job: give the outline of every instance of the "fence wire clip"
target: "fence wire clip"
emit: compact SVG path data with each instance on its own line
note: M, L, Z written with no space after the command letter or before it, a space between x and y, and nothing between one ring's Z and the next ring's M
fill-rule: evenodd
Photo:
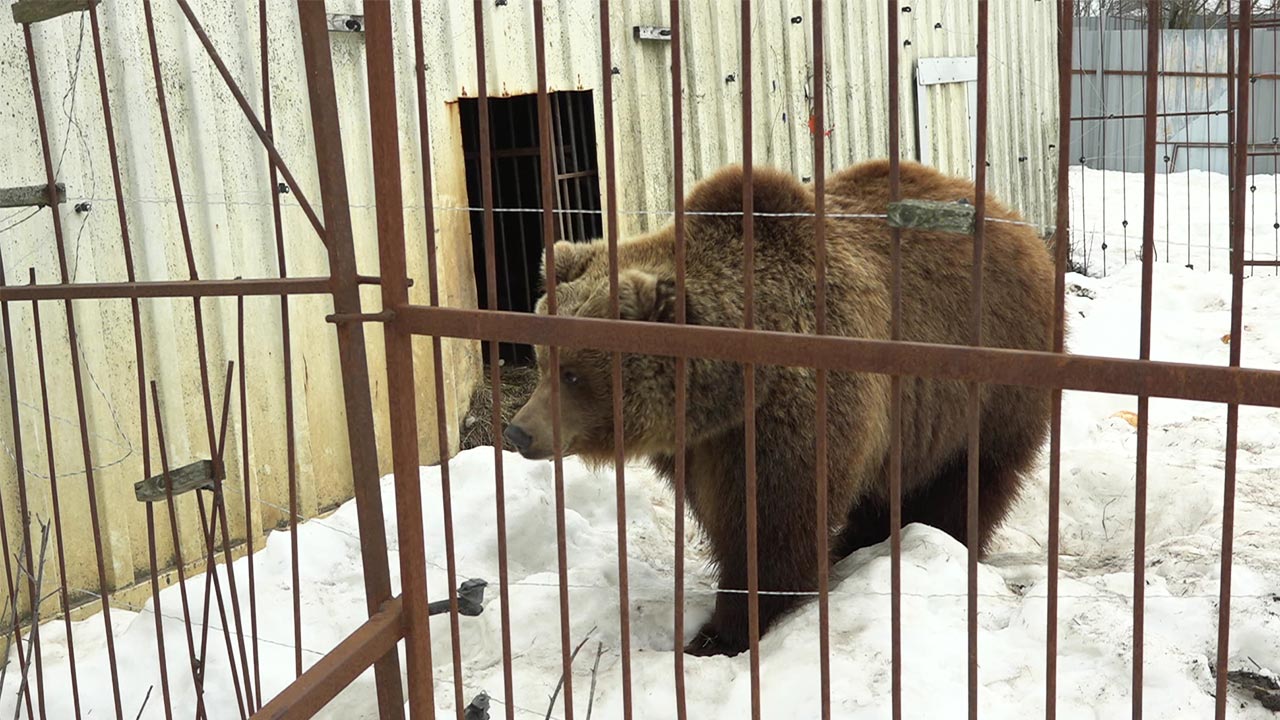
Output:
M168 487L171 482L173 496L196 490L214 490L218 479L215 475L215 465L211 459L203 459L167 472L168 482L164 473L156 475L135 483L134 487L136 499L140 502L152 502L165 501L169 496Z
M968 235L973 235L975 227L976 208L967 201L948 202L912 199L888 203L887 220L890 227L945 232Z

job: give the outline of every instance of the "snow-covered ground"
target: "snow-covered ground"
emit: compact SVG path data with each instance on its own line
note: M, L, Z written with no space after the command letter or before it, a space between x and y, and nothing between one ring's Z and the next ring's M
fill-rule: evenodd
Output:
M1135 430L1123 413L1137 410L1132 397L1067 392L1064 397L1058 679L1059 718L1127 717L1130 706ZM1213 704L1226 409L1209 404L1152 400L1147 529L1145 708L1152 718L1207 717ZM550 464L505 456L514 695L504 696L491 448L466 451L451 462L459 580L475 576L490 581L482 616L460 619L464 703L482 691L493 697L492 717L501 717L510 702L517 717L543 718L560 674L561 658L552 470ZM1043 460L987 561L980 566L979 669L983 718L1022 718L1043 712L1045 678L1047 465ZM906 718L962 718L966 700L966 554L960 545L930 527L908 526L903 535L903 687ZM1280 411L1245 408L1241 410L1230 667L1280 673L1280 524L1275 489L1280 478ZM591 717L622 717L614 480L612 470L594 472L571 460L565 463L572 642L587 640L573 667L576 717L585 717L598 646L601 653ZM626 478L635 718L674 718L672 614L673 500L669 490L644 469L632 468ZM838 718L884 718L890 707L889 555L884 545L866 549L843 561L832 575L830 632L833 712ZM309 665L365 619L356 518L352 503L300 527L304 659ZM1161 262L1155 268L1154 358L1225 365L1230 301L1230 276ZM1072 353L1136 357L1141 265L1109 267L1107 278L1068 277ZM818 628L816 606L810 602L773 629L761 642L762 701L765 717L818 718ZM293 678L288 536L275 533L256 557L263 697L270 697ZM125 716L134 718L151 688L143 718L162 718L153 617L150 603L140 612L114 612ZM749 662L746 657L685 659L689 717L742 717L750 705ZM1280 368L1280 279L1261 273L1245 282L1244 365ZM97 717L113 716L101 621L95 616L74 626L82 705ZM194 703L177 587L161 593L173 704L186 717ZM446 584L439 470L422 469L431 598L444 598ZM71 717L61 622L43 626L45 684L50 718ZM689 525L686 632L693 633L713 608L712 580L693 524ZM220 629L211 632L206 700L213 718L238 717ZM442 614L431 622L437 705L451 717L454 693L448 618ZM374 718L372 673L366 673L322 714L330 718ZM1248 695L1233 690L1229 713L1236 718L1274 718ZM388 479L383 481L390 544L395 547L394 496ZM0 718L13 714L13 692L0 696ZM562 695L551 716L563 717ZM200 593L202 576L188 581Z

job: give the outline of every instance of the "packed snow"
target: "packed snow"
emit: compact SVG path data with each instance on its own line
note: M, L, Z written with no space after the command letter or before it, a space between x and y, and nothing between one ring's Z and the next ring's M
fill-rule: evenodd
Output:
M552 465L504 455L513 694L504 691L492 448L465 451L450 461L458 577L488 580L482 615L459 618L462 689L455 695L448 615L434 616L430 624L436 703L445 716L483 691L492 698L491 716L545 717L562 668ZM1135 444L1133 397L1068 392L1064 395L1058 672L1058 716L1075 719L1127 717L1131 702ZM1151 400L1146 567L1145 709L1151 718L1207 717L1213 711L1226 413L1222 405ZM1042 460L989 556L979 567L979 698L983 718L1018 720L1044 712L1048 458ZM622 718L615 482L612 469L592 470L569 458L564 465L571 644L585 643L573 664L573 702L577 717ZM907 718L963 717L967 699L966 550L946 535L926 526L904 527L902 566L903 712ZM1276 498L1280 412L1245 407L1241 410L1229 667L1268 676L1280 671L1280 521ZM675 511L671 490L642 467L627 468L626 495L634 717L674 718L673 560ZM833 569L830 604L832 710L837 718L884 718L890 707L890 561L887 543L859 551ZM355 508L352 503L300 527L304 662L309 666L366 619ZM1159 360L1227 364L1231 278L1215 260L1215 272L1162 262L1155 264L1152 356ZM1068 276L1069 351L1082 354L1137 357L1141 266L1132 262L1109 267L1106 277ZM819 718L818 608L811 601L774 627L760 642L763 716ZM256 558L262 697L268 699L294 678L288 535L274 532ZM151 602L141 609L113 612L125 717L163 718ZM749 659L685 657L689 717L744 717L751 706ZM1280 278L1261 272L1245 281L1243 356L1246 367L1280 367ZM101 619L96 615L73 626L82 708L96 717L114 716ZM161 592L172 704L185 717L195 704L177 586ZM443 599L447 589L439 470L421 469L431 599ZM72 717L63 625L57 621L41 626L48 717ZM712 612L714 582L694 523L688 523L686 635L691 635ZM211 718L239 717L220 622L212 623L205 699ZM321 713L326 718L376 718L372 672L367 672ZM1229 699L1232 718L1274 718L1274 714L1238 688ZM389 477L382 481L390 545L396 547L394 494ZM13 714L14 693L7 688L0 702L0 717ZM203 575L187 581L195 599L203 592ZM562 692L549 714L564 717ZM1193 186L1205 176L1170 178ZM399 590L398 566L392 557L393 585ZM246 559L234 566L244 579Z

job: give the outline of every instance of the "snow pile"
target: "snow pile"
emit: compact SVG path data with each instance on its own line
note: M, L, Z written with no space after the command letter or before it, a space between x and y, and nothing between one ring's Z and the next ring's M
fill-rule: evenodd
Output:
M1137 410L1134 398L1068 392L1064 400L1058 679L1059 715L1067 718L1118 717L1129 713L1135 430L1122 412ZM1153 717L1204 717L1212 712L1226 410L1209 404L1152 400L1147 530L1146 711ZM492 449L462 452L451 464L458 577L489 580L483 615L460 618L463 703L483 691L494 697L493 718L514 703L517 717L542 718L559 677L561 658L552 468L505 455L514 695L504 696ZM1045 678L1047 465L1042 463L987 561L980 566L979 669L983 717L1018 719L1043 712ZM572 644L586 641L574 664L573 693L577 717L621 718L615 501L613 470L594 472L571 460L565 469ZM962 717L966 701L966 550L933 529L916 525L903 529L903 685L906 718ZM1244 408L1241 415L1230 666L1266 672L1280 671L1280 522L1275 500L1280 424L1277 411ZM633 696L635 717L674 717L672 602L673 500L668 489L642 468L627 473L628 554L630 566ZM830 634L833 712L838 718L883 718L890 704L889 561L887 543L860 551L836 566L832 579ZM309 665L365 619L354 505L301 526L304 661ZM1163 264L1156 267L1154 358L1226 364L1230 278ZM762 700L767 717L819 717L817 604L808 603L769 632L761 643ZM1074 353L1136 357L1140 267L1133 264L1102 279L1072 275L1068 300ZM287 535L275 533L256 558L264 699L294 677ZM152 687L142 718L163 718L150 604L140 612L114 612L126 717L134 717ZM689 717L741 717L750 708L749 660L740 658L685 658ZM1246 281L1245 364L1270 368L1280 364L1280 324L1268 310L1280 304L1280 281L1269 276ZM113 716L100 620L77 622L75 636L82 705L96 717ZM445 597L444 542L438 469L422 469L432 599ZM49 718L72 716L61 624L53 621L42 629ZM715 598L694 525L689 524L686 632L692 634L709 615ZM221 630L212 629L206 699L212 718L238 717ZM165 640L175 707L185 716L194 704L182 621L165 619ZM437 706L450 717L455 697L447 614L431 620ZM322 714L330 718L375 718L372 673L366 673ZM1274 718L1245 692L1232 692L1233 718ZM162 592L163 615L181 618L178 587ZM383 481L391 547L395 547L394 498L389 479ZM203 576L188 581L194 604L203 594ZM13 713L13 692L0 697L0 716ZM243 597L245 560L235 564ZM600 650L593 701L590 675ZM562 694L551 715L563 717Z

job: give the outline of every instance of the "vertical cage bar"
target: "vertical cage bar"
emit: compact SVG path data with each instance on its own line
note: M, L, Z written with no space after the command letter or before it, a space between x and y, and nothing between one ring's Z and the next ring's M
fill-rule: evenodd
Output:
M309 100L333 286L333 305L335 313L359 313L361 308L333 66L324 4L300 0L297 4L304 60L307 72ZM365 581L367 614L372 618L392 596L373 420L371 391L362 323L338 323L336 330L342 376L351 463ZM394 648L374 664L379 713L382 720L398 720L405 715L398 652Z
M1148 0L1144 96L1144 125L1142 275L1141 289L1139 358L1149 361L1151 353L1153 259L1154 249L1156 146L1160 24L1161 14L1160 0ZM1135 492L1135 520L1134 537L1132 712L1133 720L1140 720L1143 714L1144 629L1145 609L1145 560L1149 417L1149 397L1139 394L1137 402L1137 446Z
M60 601L66 635L67 652L73 705L76 718L81 718L81 711L78 676L76 669L75 646L72 626L65 553L65 549L52 426L42 328L38 301L32 300L32 325L36 348L36 361L38 369L44 434L56 546L56 557L60 581L59 590ZM30 271L30 284L36 285L36 273L34 267Z
M975 218L970 288L970 344L976 347L984 344L982 331L987 172L988 62L989 0L977 0L976 142L974 151ZM966 520L967 571L968 671L969 720L977 720L979 711L978 643L978 559L983 539L979 526L980 510L980 458L981 388L977 382L969 382L967 402L968 450Z
M425 551L412 337L393 323L385 324L384 333L399 548L410 717L425 720L435 718ZM366 59L382 301L383 308L393 310L409 303L403 210L394 50L390 3L365 1ZM455 704L459 720L464 716L461 681L455 683ZM451 621L457 623L456 593L450 591ZM455 641L455 678L460 674Z
M220 614L225 613L225 605L216 572L216 537L211 531L208 518L210 512L217 518L218 506L223 506L222 479L225 475L223 460L218 451L215 435L207 346L205 338L202 299L192 298L197 354L208 447L215 466L214 478L215 490L213 499L216 508L207 513L202 495L196 493L196 502L206 540L206 597L200 659L201 668L205 668L205 642L207 638L209 609L208 598L210 584L216 595ZM176 211L190 280L199 280L184 199L159 56L151 3L143 3L144 18L155 88L171 183L176 204ZM227 568L229 589L233 596L233 613L237 631L243 637L238 611L238 601L234 596L234 566L228 563ZM238 699L241 694L234 652L228 652L228 659ZM228 646L232 644L230 623L223 622L223 633Z
M893 375L890 382L890 450L889 487L891 570L890 579L891 651L891 720L902 720L901 599L901 558L902 494L901 490L903 443L902 438L902 395L901 376ZM888 72L888 110L889 200L894 203L900 199L901 124L900 111L899 0L887 0ZM891 340L902 340L901 231L895 227L890 230L891 242Z
M617 521L619 587L619 618L623 715L628 720L632 717L632 692L630 611L625 481L625 445L623 415L622 354L614 352L612 356L612 403L614 430L616 515ZM601 0L599 8L602 60L601 67L605 168L606 219L609 262L610 299L611 317L620 320L618 246L618 215L616 181L615 136L610 15L609 0Z
M574 720L573 695L567 549L564 478L563 474L559 348L552 346L548 347L552 436L554 489L557 545L558 590L563 692L563 715L566 720ZM539 129L541 152L543 231L545 249L547 313L554 317L558 312L555 265L554 212L551 199L550 186L555 180L549 154L551 147L551 99L548 92L546 74L544 8L542 0L533 0L535 59L538 91ZM582 207L575 193L572 197L576 209ZM563 145L564 135L559 133L557 124L557 132ZM567 156L563 151L560 156L567 161ZM568 172L568 162L561 170Z
M237 352L239 365L238 390L241 425L241 472L244 507L246 562L248 566L250 626L250 634L254 657L252 677L247 657L241 656L244 667L248 709L252 712L261 707L261 693L257 646L256 598L252 568L253 562L253 530L250 479L249 443L246 370L244 365L246 353L245 340L245 297L239 296L236 305L237 333ZM225 546L231 548L229 541ZM243 632L241 642L243 646Z
M1229 653L1232 571L1239 418L1239 405L1232 403L1227 406L1227 430L1225 454L1221 560L1216 665L1215 720L1225 720L1229 689L1227 683ZM1241 0L1239 9L1240 55L1236 98L1235 137L1241 140L1232 149L1231 184L1240 189L1245 182L1248 159L1249 113L1251 98L1253 11L1251 0ZM1244 259L1243 244L1246 195L1238 191L1232 199L1231 253L1232 291L1229 366L1241 366L1242 340Z
M136 276L122 186L116 140L108 91L103 47L96 6L91 2L87 8L92 35L100 101L103 114L105 136L110 163L127 278L129 282L136 282ZM130 303L137 381L143 473L145 477L152 477L152 465L145 376L145 356L143 350L139 299L131 298ZM152 597L155 613L158 661L164 710L168 720L172 719L172 702L168 679L168 671L160 605L155 542L154 508L148 503L146 509L148 525L148 545L152 576Z
M687 711L683 646L685 634L684 612L686 468L687 357L675 357L675 385L674 532L675 536L674 567L674 660L676 720L687 720ZM670 0L672 110L674 218L673 222L676 283L675 321L678 326L686 323L685 266L686 262L684 177L685 173L683 99L683 54L680 5L681 0Z
M1055 268L1054 351L1062 354L1065 348L1065 275L1070 245L1070 197L1069 178L1072 88L1071 84L1074 31L1074 0L1062 0L1059 6L1058 29L1058 67L1059 115L1054 246ZM1051 396L1051 427L1049 461L1049 502L1046 605L1047 615L1046 640L1046 720L1056 720L1059 566L1061 459L1062 389L1054 389Z
M422 35L422 0L413 0L413 54L417 87L417 128L422 155L422 201L426 239L426 268L428 272L429 299L431 306L440 306L440 281L435 239L435 193L431 175L431 150L430 117L427 105L425 39ZM452 476L449 466L449 431L447 403L444 396L444 348L439 336L431 336L431 367L435 393L435 443L440 462L440 489L451 488ZM454 649L460 647L461 642L456 633L457 603L457 590L451 587L449 594L449 610L451 617L449 632ZM431 644L427 643L424 658L427 667L431 667ZM452 505L446 505L445 518L452 519ZM431 708L425 715L429 720L435 712L434 699ZM453 562L453 551L447 551L449 561ZM524 237L520 247L524 250ZM447 530L452 537L452 527ZM524 234L524 222L520 231ZM458 662L454 655L454 666Z
M743 367L744 379L745 477L745 516L750 667L752 720L760 720L761 709L759 576L758 559L758 531L756 434L755 413L756 407L755 364L746 362ZM753 191L751 5L750 0L741 0L742 137L743 272L744 284L743 328L754 329L754 238Z
M77 418L86 478L86 491L93 537L108 661L112 682L112 697L117 720L123 720L113 627L111 623L109 593L107 585L101 526L98 510L92 454L89 443L88 424L73 303L68 299L63 302L67 325L69 358L71 364L77 408ZM23 24L23 31L35 111L39 131L46 182L50 198L56 197L56 181L52 160L52 156L30 24ZM60 281L64 284L70 283L64 237L59 206L55 204L50 207L59 264Z
M203 684L203 672L198 660L192 628L190 607L185 572L185 566L182 556L177 512L169 469L167 450L165 443L162 416L157 384L153 379L150 386L156 431L156 441L160 458L160 466L164 479L166 495L166 505L168 513L174 552L187 646L193 684L196 696L195 717L200 720L206 717ZM158 598L158 583L153 581L153 596ZM153 572L153 578L159 577ZM155 612L159 613L159 606Z
M3 328L6 366L10 398L11 422L14 438L14 458L18 480L25 483L25 470L16 379L9 307L9 301L0 301L0 324ZM0 497L0 549L4 554L6 589L12 605L12 629L16 656L20 667L27 667L28 655L23 649L22 634L18 605L18 587L15 583L15 575L12 563L7 528L8 523L3 519L8 517ZM28 720L34 718L30 686L23 684L20 689L22 700L15 700L16 705L25 700ZM5 286L5 270L0 256L0 288ZM25 513L20 512L20 521L25 527L28 522ZM19 560L26 556L25 544ZM18 567L19 582L22 567Z
M829 600L829 572L831 563L829 545L830 526L828 504L828 372L819 368L816 372L816 461L815 465L816 539L819 633L820 693L819 701L822 720L831 720ZM814 149L813 180L815 203L814 234L816 295L815 299L816 333L821 336L827 334L827 259L825 202L826 154L825 86L826 76L823 22L824 0L812 0L813 71L815 79L813 86Z
M290 551L291 582L293 587L299 587L297 521L298 517L297 498L296 449L294 419L290 317L288 296L282 293L279 297L281 330L288 498L288 523L291 546ZM247 544L247 567L250 603L250 620L254 658L255 705L262 708L259 646L257 626L254 549L252 527L249 518L252 499L248 460L249 447L248 436L249 419L244 403L246 393L245 380L246 368L242 352L241 357L242 441L244 456L243 490L246 510ZM266 137L274 143L271 95L271 75L268 48L268 13L266 0L259 0L259 62L262 79L263 124ZM277 254L278 277L288 277L279 188L279 173L268 152L268 165L274 237ZM302 650L299 597L295 595L293 609L295 679L302 673Z
M485 254L488 307L497 310L496 258L494 228L492 154L490 144L490 115L486 63L483 0L473 2L474 32L476 51L477 92L480 153L481 192L483 200L482 230ZM507 536L502 442L494 441L495 504L499 581L501 638L503 654L503 677L506 720L514 720L514 695L512 669L513 660L510 623ZM495 434L503 425L501 412L502 396L498 340L489 340L490 379L492 400L491 421ZM544 173L544 199L546 182ZM555 296L548 290L549 297Z

